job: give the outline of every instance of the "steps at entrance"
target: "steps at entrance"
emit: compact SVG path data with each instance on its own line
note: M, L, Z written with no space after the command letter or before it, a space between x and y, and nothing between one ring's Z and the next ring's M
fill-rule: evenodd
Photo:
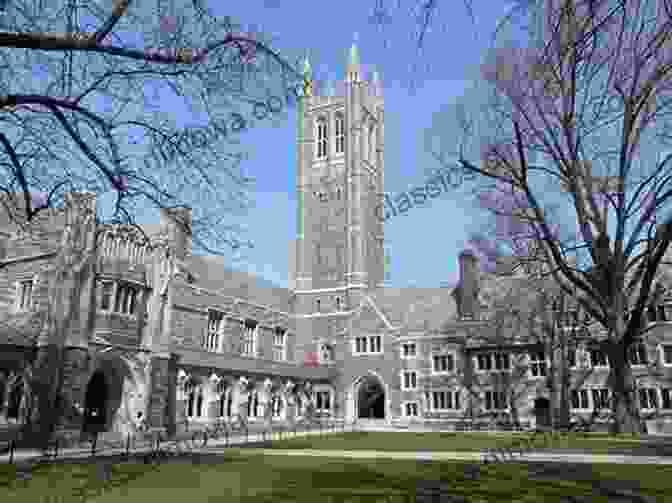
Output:
M388 422L383 419L357 419L356 424L357 427L362 428L368 430L378 430L376 429L385 430L389 430L390 426Z

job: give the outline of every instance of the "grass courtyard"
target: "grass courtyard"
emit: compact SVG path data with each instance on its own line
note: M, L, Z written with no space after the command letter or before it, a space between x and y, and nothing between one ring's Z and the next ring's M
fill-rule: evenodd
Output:
M479 475L473 480L465 475L466 464L461 462L444 463L386 460L349 460L322 458L266 456L253 449L233 449L223 456L164 461L160 464L122 463L110 464L107 480L102 475L101 461L96 464L54 464L35 467L31 481L17 480L12 466L0 465L0 501L11 503L27 502L44 503L79 502L102 503L159 501L165 503L265 502L270 503L358 502L379 503L413 502L416 487L426 481L440 481L448 484L453 495L466 497L470 503L491 502L537 502L561 503L569 495L587 497L590 502L609 502L609 496L596 489L597 485L614 484L635 488L640 493L662 501L672 493L672 466L638 465L583 465L579 467L560 466L561 478L532 479L529 468L521 464L506 464L481 466ZM573 480L569 473L574 467L584 480Z
M533 439L533 445L540 449L585 449L596 454L608 454L616 450L620 451L642 447L642 442L631 436L616 437L611 435L594 434L540 435L534 436L528 433L515 434L507 433L500 434L452 432L444 433L433 432L427 433L402 432L349 432L319 436L301 437L294 439L273 440L268 448L283 449L357 450L404 451L479 451L483 449L507 447L524 438Z

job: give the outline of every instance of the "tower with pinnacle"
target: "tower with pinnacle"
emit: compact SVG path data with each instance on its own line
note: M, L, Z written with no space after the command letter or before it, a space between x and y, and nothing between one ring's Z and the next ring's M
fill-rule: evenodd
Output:
M304 64L305 94L298 107L297 196L297 233L290 282L294 290L297 340L296 355L301 360L318 354L322 363L327 363L330 357L338 358L338 340L343 334L349 313L359 305L362 293L384 283L383 221L376 216L376 209L383 201L383 101L377 72L365 81L360 65L357 46L353 44L350 51L343 84L336 91L324 96L318 94L312 82L311 67L307 59Z

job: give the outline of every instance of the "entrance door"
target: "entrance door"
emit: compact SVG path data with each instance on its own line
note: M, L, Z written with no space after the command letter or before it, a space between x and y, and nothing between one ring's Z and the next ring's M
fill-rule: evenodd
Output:
M87 387L85 399L84 424L85 431L93 433L104 431L106 428L106 417L108 397L108 388L103 371L96 371L91 378Z
M550 403L549 399L545 398L536 398L534 404L534 408L536 420L536 425L543 427L551 427L551 418Z
M358 405L358 418L363 419L385 419L385 397L384 388L377 378L369 377L364 378L359 386L357 399Z

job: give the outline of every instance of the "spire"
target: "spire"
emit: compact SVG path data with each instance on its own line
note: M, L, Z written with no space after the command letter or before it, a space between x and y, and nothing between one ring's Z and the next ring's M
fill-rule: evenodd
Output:
M307 55L305 56L302 74L304 79L304 97L311 97L313 94L313 86L312 71L309 60Z
M351 45L349 60L349 65L354 66L358 66L359 64L359 57L356 42L353 42L352 47Z
M382 87L379 74L378 74L377 70L374 70L372 75L371 82L371 86L373 93L374 96L381 96L382 94Z
M356 45L358 36L355 34L354 40L350 50L349 58L347 66L346 75L346 82L357 82L360 80L359 75L360 70L359 63L359 57L358 50Z
M308 56L306 55L303 66L303 75L306 76L310 77L312 72L312 71Z

